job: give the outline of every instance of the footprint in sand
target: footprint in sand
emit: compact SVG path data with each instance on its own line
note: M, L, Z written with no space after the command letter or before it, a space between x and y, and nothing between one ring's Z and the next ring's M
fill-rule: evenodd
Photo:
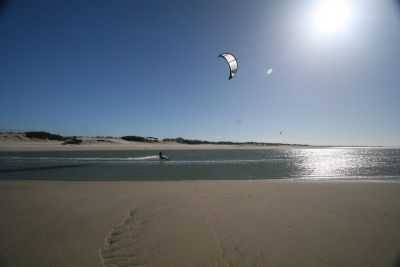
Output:
M137 242L138 236L140 232L140 228L143 226L143 222L138 218L137 210L133 210L125 220L119 225L113 228L110 232L105 239L104 245L102 249L100 249L100 257L105 267L141 267L146 265L140 260L135 252L137 248Z

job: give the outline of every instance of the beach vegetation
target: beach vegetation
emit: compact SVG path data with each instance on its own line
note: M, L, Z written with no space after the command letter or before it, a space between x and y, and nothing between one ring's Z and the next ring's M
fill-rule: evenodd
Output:
M158 138L152 137L133 136L123 136L120 138L127 141L140 142L144 142L148 143L159 142Z
M42 131L27 131L29 132L25 132L25 136L29 138L41 139L45 140L49 140L62 141L66 140L66 138L62 136L57 134L53 134L48 132Z
M78 137L74 136L72 137L67 139L61 144L64 145L70 145L68 144L74 145L78 145L82 143L82 140L77 138Z

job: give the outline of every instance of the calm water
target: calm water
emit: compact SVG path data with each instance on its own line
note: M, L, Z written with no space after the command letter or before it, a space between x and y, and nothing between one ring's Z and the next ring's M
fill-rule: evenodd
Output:
M303 149L228 150L179 150L163 151L170 157L169 161L159 162L156 151L91 151L83 152L79 151L63 152L0 152L0 180L19 179L80 180L151 180L238 179L273 179L286 178L309 179L354 179L391 180L400 181L400 149L364 148L330 148L314 149L307 148Z

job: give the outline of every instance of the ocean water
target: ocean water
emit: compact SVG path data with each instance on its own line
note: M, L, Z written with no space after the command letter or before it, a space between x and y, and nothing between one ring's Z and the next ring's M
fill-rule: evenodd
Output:
M322 179L383 180L400 181L400 149L378 148L293 148L281 149L229 150L175 150L163 151L171 160L165 161L158 161L158 151L80 151L58 152L0 152L0 180L155 180L216 180L227 179L231 180L268 179Z

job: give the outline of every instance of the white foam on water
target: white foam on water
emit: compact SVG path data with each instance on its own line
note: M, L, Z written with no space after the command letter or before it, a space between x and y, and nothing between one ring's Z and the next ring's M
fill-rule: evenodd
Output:
M159 158L159 156L157 155L152 155L152 156L136 157L129 157L128 160L158 160Z
M152 156L136 157L10 157L10 159L21 160L59 160L66 161L64 160L79 161L141 161L152 160L156 160L160 159L158 155L150 155Z

